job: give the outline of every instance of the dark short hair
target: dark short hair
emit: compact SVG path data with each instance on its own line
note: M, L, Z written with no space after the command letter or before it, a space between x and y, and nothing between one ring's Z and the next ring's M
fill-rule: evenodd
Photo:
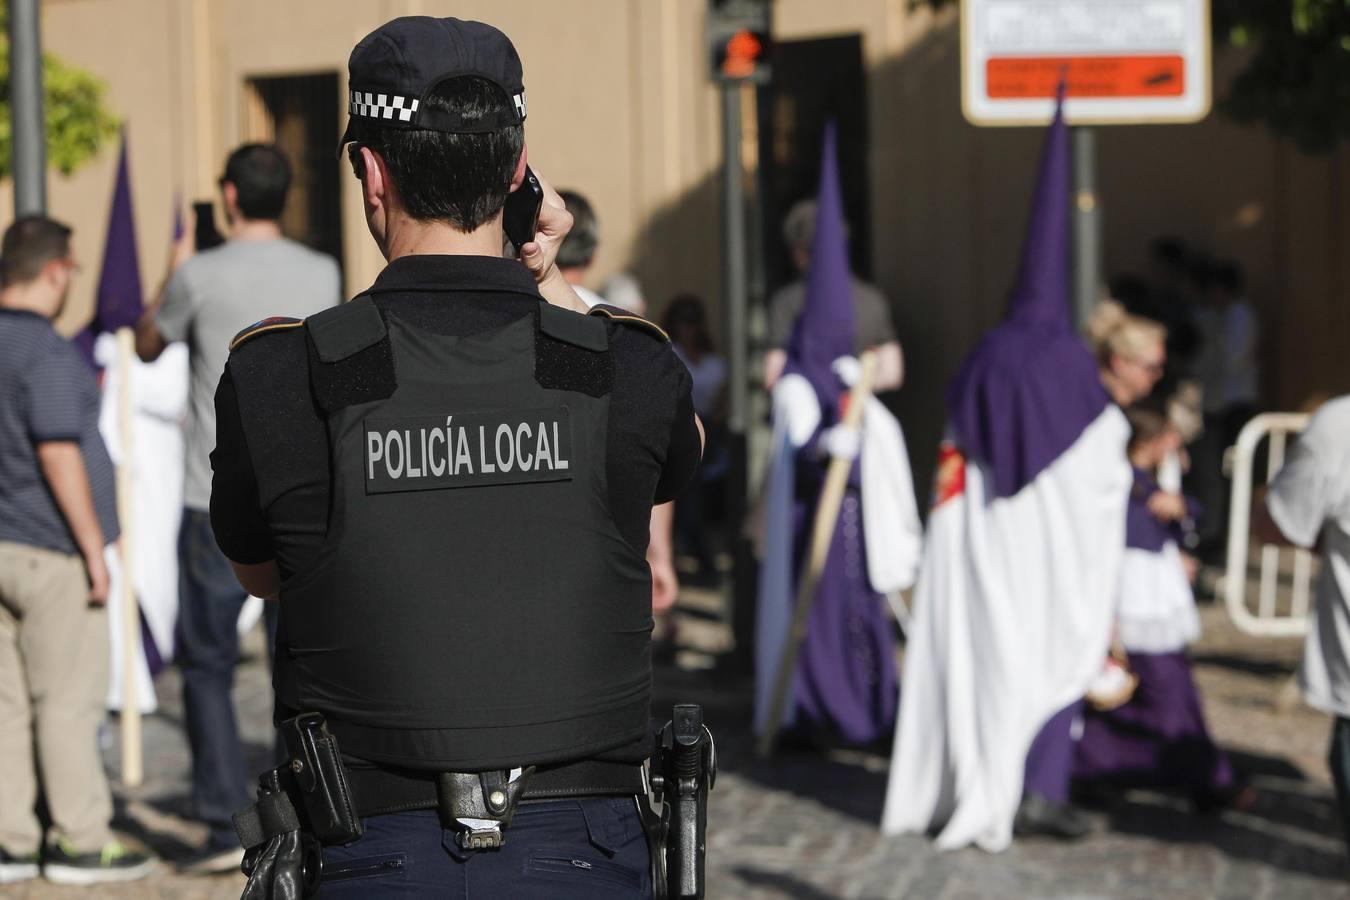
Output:
M241 214L248 220L278 220L283 211L292 176L288 159L278 146L251 142L241 146L232 152L227 160L221 183L231 183L236 187L238 204Z
M560 245L556 261L559 268L578 268L588 266L594 257L599 243L599 224L593 208L588 200L581 194L573 190L563 190L558 192L568 211L573 217L573 226Z
M35 215L20 218L14 221L5 232L0 247L0 272L4 286L26 283L36 279L48 262L67 257L70 251L71 228L50 218Z
M1142 400L1124 410L1126 418L1131 428L1129 443L1131 449L1141 443L1155 439L1173 427L1168 415L1165 402L1161 398L1151 397Z
M483 133L452 133L423 129L392 128L364 122L354 137L384 159L402 204L409 215L418 220L443 220L463 231L473 231L497 215L505 203L524 146L523 125L514 125ZM481 76L466 76L443 81L422 101L427 111L454 111L467 127L482 118L499 116L515 108L501 88Z

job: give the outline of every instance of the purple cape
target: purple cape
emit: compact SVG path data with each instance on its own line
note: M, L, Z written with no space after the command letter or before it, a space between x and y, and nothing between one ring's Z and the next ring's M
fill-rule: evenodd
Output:
M995 496L1008 497L1018 492L1078 440L1083 431L1105 408L1110 400L1100 381L1095 361L1071 324L1069 300L1070 227L1068 134L1062 116L1062 98L1047 136L1017 285L1011 295L1007 319L985 336L966 360L949 386L947 398L950 425L958 445L968 457L990 468Z

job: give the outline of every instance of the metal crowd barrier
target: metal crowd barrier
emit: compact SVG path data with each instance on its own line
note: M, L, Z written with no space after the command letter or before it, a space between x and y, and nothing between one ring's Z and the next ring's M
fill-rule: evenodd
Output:
M1290 435L1296 436L1308 425L1309 414L1269 413L1256 416L1243 428L1231 453L1231 499L1226 566L1223 588L1227 611L1238 628L1249 635L1269 637L1303 635L1307 632L1314 563L1313 555L1308 550L1255 542L1250 527L1255 457L1261 442L1269 437L1264 482L1268 484L1283 464ZM1257 576L1252 591L1253 573Z

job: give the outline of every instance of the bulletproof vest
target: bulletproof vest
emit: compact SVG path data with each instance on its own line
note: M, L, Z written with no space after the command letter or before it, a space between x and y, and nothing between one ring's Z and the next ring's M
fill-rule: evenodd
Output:
M607 507L606 462L609 395L582 378L582 389L536 372L536 358L564 347L581 368L609 362L605 323L548 306L503 328L463 338L432 334L383 315L368 296L308 319L311 384L326 414L333 477L328 539L316 561L284 582L274 679L279 703L294 710L324 712L346 755L416 769L467 771L576 760L641 738L648 723L650 696L650 575L641 552L624 540Z

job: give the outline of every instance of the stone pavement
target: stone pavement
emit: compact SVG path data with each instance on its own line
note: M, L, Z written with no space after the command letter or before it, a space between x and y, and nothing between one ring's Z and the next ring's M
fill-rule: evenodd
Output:
M718 736L722 769L713 798L709 845L709 896L716 898L1076 898L1350 898L1350 876L1324 764L1328 719L1302 706L1278 713L1273 702L1298 659L1298 641L1251 640L1236 633L1218 609L1205 609L1206 636L1195 649L1196 667L1214 733L1254 778L1261 794L1248 811L1200 819L1178 798L1140 792L1094 815L1095 832L1079 845L1023 840L1001 856L970 850L941 855L921 838L885 839L876 832L885 786L886 757L856 752L782 755L765 764L754 759L748 734L750 686L713 674L707 667L728 642L715 595L691 590L680 622L678 663L657 670L658 710L675 700L701 701ZM146 784L135 790L117 788L120 825L167 860L154 877L138 884L102 887L95 893L37 882L0 889L0 896L20 900L59 900L83 896L217 900L237 897L242 878L191 879L175 876L170 861L188 852L204 835L186 818L187 760L176 674L169 670L158 680L164 711L146 720ZM239 674L236 695L254 769L267 764L269 693L257 634ZM119 771L114 729L106 757L111 772Z

